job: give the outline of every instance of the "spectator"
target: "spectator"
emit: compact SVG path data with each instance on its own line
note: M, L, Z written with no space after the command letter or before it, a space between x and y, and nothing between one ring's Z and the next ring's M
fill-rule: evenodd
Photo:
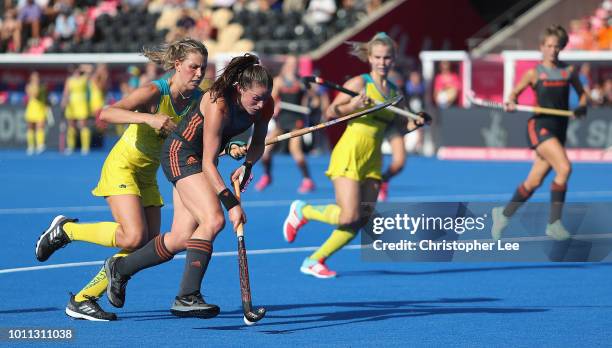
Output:
M0 52L21 52L21 24L19 20L17 20L17 13L15 9L7 9L5 13L4 20L0 32Z
M590 86L590 74L591 68L589 63L583 63L580 67L579 75L578 76L579 80L582 85L584 90L587 94L587 98L591 95ZM570 89L569 101L570 109L575 109L579 104L579 99L575 89L572 85Z
M458 75L451 71L450 63L447 61L441 61L439 64L439 72L434 81L434 99L439 108L447 108L453 105L455 105L461 88L460 80Z
M308 5L303 20L308 26L313 27L325 24L331 21L337 9L335 0L311 0Z
M372 14L375 11L379 9L382 5L382 0L369 0L368 2L367 0L367 5L366 9L368 14Z
M152 81L156 80L159 74L158 73L158 67L156 63L152 62L148 62L145 67L145 69L144 73L140 76L139 83L140 86L143 86Z
M597 83L596 83L592 86L591 91L589 96L591 104L591 105L596 106L602 106L604 102L604 99L603 92L601 84Z
M67 7L63 7L60 12L56 18L55 22L55 26L53 35L54 39L62 43L72 41L77 28L76 24L76 20L72 9Z
M604 81L603 86L603 106L612 106L612 78L609 77Z
M410 72L408 81L406 82L405 89L405 93L407 101L407 104L411 112L416 113L424 111L424 97L425 89L423 81L421 76L419 72L415 70Z
M24 36L27 38L32 38L34 42L32 43L37 44L38 40L40 37L40 27L42 15L42 11L40 7L32 0L27 0L25 5L19 9L19 14L18 18L24 28L26 28L29 35Z

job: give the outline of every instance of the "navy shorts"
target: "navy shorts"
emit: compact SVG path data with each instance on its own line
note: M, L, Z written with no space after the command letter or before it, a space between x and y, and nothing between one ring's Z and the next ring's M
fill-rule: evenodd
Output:
M527 131L527 141L530 148L534 149L544 141L553 137L558 139L562 146L565 144L566 140L568 120L557 117L548 116L546 117L533 117L528 120Z
M165 143L161 155L161 166L167 179L174 184L180 179L192 175L202 172L202 162L201 153L198 153L187 144L179 139L173 138L168 138Z

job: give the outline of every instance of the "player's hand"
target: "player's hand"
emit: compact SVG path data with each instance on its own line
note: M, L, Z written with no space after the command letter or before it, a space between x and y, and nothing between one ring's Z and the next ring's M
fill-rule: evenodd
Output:
M513 101L506 101L508 102L504 103L504 111L508 112L512 112L516 111L516 103Z
M241 223L244 224L246 223L246 216L240 205L236 205L228 211L229 220L230 220L233 226L234 231L236 231L238 227Z
M236 160L240 160L246 156L248 148L246 143L242 141L237 140L235 141L230 141L228 144L225 149L225 153L231 157Z
M366 106L371 104L371 100L367 97L364 91L362 91L358 96L352 97L349 103L350 106L352 110L355 110L363 108Z
M156 114L152 117L148 118L147 124L157 131L161 136L166 136L175 130L177 126L170 117L164 114Z
M585 105L581 105L574 109L573 112L576 118L583 118L587 116L587 106Z
M230 179L231 182L236 182L237 180L240 184L240 192L244 192L251 181L253 177L251 172L252 168L252 162L245 161L242 166L241 166L232 173Z
M430 115L425 112L420 112L416 114L421 117L419 118L421 119L415 120L415 124L419 127L421 127L425 125L429 125L431 124L433 119L432 118Z

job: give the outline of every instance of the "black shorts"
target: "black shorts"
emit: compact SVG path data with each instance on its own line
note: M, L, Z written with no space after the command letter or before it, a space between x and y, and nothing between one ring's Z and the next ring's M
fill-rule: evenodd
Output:
M288 132L297 129L303 128L305 125L305 119L304 115L298 113L283 111L281 111L276 119L276 123L278 128L285 132Z
M563 119L559 117L547 116L543 117L533 117L528 120L527 131L527 141L531 149L535 149L540 144L546 140L554 137L558 139L561 144L564 145L566 140L568 121L567 119Z
M161 166L167 179L174 184L180 179L192 175L202 172L202 161L201 154L192 149L187 143L175 138L168 138L164 144L161 154Z
M384 135L385 139L391 139L392 137L399 136L404 137L408 132L407 127L408 123L408 119L404 117L396 117L392 122L388 124L385 130Z

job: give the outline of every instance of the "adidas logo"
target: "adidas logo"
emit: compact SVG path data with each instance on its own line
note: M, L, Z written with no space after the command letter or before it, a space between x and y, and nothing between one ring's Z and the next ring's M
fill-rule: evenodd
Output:
M189 156L186 162L187 165L191 165L199 162L197 158L193 156Z

